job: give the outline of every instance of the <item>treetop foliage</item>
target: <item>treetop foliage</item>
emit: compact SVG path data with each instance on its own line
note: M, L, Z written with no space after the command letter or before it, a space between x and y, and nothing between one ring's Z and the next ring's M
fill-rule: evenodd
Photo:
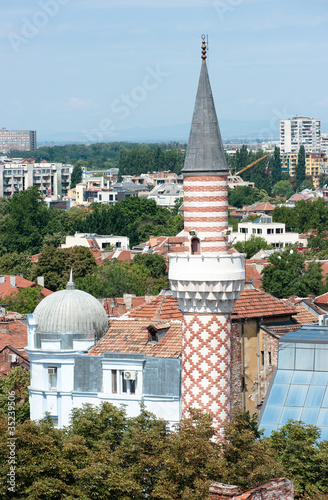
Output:
M6 428L7 422L4 414L0 413L0 462L1 466L0 498L24 498L32 500L70 498L89 500L125 499L142 500L148 498L159 500L197 500L209 498L209 485L215 481L237 485L241 491L276 477L287 477L294 481L297 499L317 499L328 492L328 442L318 442L319 432L317 428L298 422L290 421L268 438L263 438L257 426L257 416L251 416L246 412L237 412L225 426L223 440L216 440L211 415L195 410L190 410L190 416L178 423L174 430L169 428L165 421L154 416L142 406L139 415L135 417L127 417L124 407L117 407L106 402L97 407L87 404L73 410L69 426L64 429L54 429L49 416L39 422L32 422L20 414L16 424L16 491L12 495L7 489L7 475L9 471ZM4 386L12 387L8 380L0 379L0 399ZM3 411L7 404L1 400Z

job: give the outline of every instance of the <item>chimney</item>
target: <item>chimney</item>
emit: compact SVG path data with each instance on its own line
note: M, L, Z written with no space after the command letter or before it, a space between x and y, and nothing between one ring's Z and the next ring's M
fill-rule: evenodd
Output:
M157 241L158 241L157 237L151 236L150 235L149 242L151 249L152 247L157 245Z
M10 276L10 284L12 288L15 288L16 286L16 277L14 276Z
M0 285L5 283L5 276L4 275L0 275Z
M220 483L212 483L210 486L209 490L210 496L210 500L224 500L233 499L238 493L238 487L234 485L228 485Z
M124 304L125 304L127 309L131 309L132 307L132 298L136 297L135 296L134 294L124 294L123 296Z
M38 276L37 279L37 284L42 287L44 287L44 276Z

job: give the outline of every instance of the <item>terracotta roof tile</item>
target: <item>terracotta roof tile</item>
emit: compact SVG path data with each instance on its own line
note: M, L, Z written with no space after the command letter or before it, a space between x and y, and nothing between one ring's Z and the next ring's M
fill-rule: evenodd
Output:
M19 276L13 276L15 279L15 287L12 286L10 280L11 275L4 275L4 282L0 284L0 304L4 297L8 297L10 294L15 293L21 288L26 288L35 287L37 284L34 282L25 279ZM47 289L43 287L40 292L45 296L47 296L53 293L52 291Z
M315 304L319 305L327 305L328 303L328 292L326 293L321 295L315 298Z
M132 318L145 318L159 320L174 320L172 319L182 320L182 315L181 311L177 308L177 300L170 294L166 295L159 295L146 302L145 302L135 309L128 312L125 316Z
M101 355L105 352L136 353L143 353L149 357L161 357L176 358L180 357L182 347L181 322L177 321L164 324L160 321L151 321L143 319L111 319L110 326L107 332L90 352L90 355ZM149 333L147 328L151 325L167 330L163 337L157 342L149 342Z
M295 304L295 309L297 312L296 316L293 317L293 321L300 325L305 324L317 323L318 321L318 317L314 314L309 311L304 307L300 304Z
M252 318L261 317L282 316L295 314L295 309L282 301L262 291L255 289L246 289L241 292L240 297L236 302L232 316L232 319Z
M246 261L245 269L246 275L246 283L250 283L257 289L263 288L262 287L262 279L263 279L262 275L256 268L256 262L254 265L253 262ZM263 264L263 262L260 263Z
M0 322L0 350L9 345L13 347L22 353L27 358L24 349L27 345L27 327L26 323L22 320L8 320L8 314L5 318L1 317Z

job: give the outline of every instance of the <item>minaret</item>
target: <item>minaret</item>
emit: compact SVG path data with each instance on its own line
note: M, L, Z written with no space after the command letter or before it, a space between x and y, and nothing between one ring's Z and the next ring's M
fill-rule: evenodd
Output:
M201 71L184 167L182 171L184 179L184 230L187 240L184 253L170 254L169 279L173 293L178 300L179 307L183 314L182 382L182 418L186 416L190 407L197 408L213 413L215 426L219 431L230 415L231 371L231 313L243 287L245 276L243 254L228 254L228 169L210 85L206 62L206 43L203 35Z

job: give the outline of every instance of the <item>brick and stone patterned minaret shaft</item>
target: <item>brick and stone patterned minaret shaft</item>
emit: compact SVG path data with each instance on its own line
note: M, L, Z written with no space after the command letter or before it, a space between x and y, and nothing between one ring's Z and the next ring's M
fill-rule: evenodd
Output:
M228 254L227 234L228 222L228 170L209 80L206 63L206 45L203 37L201 70L194 111L185 162L182 172L184 176L184 231L188 239L185 245L185 253L170 254L169 277L172 291L178 300L179 307L183 314L182 383L182 417L186 416L190 407L198 408L213 413L215 425L219 431L230 416L231 354L231 315L235 303L243 286L245 275L243 254Z

